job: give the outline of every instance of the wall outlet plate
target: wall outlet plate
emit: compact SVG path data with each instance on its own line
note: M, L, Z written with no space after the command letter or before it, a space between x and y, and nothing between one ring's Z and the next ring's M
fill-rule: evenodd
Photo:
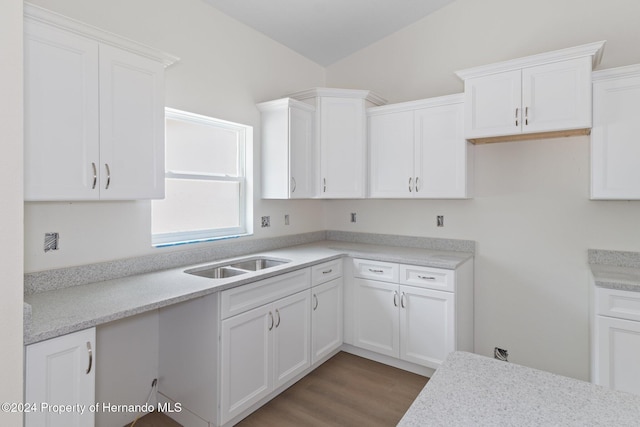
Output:
M59 233L55 232L47 232L45 233L44 244L44 253L54 250L58 250L59 248Z
M350 213L350 222L352 223L356 223L356 213Z
M261 228L270 227L270 216L262 216L261 219Z

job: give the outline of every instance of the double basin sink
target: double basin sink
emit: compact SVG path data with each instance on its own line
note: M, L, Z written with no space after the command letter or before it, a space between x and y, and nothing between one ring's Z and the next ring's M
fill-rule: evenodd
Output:
M232 277L269 268L274 267L290 262L290 260L262 257L252 257L249 258L231 261L227 263L219 263L185 270L185 273L207 278L216 279L220 279Z

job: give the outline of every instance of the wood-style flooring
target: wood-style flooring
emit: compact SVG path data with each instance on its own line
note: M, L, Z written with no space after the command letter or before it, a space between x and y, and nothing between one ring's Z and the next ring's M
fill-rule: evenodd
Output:
M237 427L339 427L388 427L396 425L428 380L428 378L385 365L344 352L340 352L281 394L239 423ZM149 414L154 417L150 424L144 424L145 416L136 423L135 427L176 427L178 424L162 423L163 414Z

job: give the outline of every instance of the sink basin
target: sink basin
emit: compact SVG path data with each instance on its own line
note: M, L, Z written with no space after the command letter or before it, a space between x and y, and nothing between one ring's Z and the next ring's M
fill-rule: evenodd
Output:
M225 278L231 277L247 273L248 271L227 266L223 266L215 267L207 266L205 267L197 268L195 269L185 270L185 274L186 273L203 277L216 279Z
M252 258L236 262L230 265L231 267L241 269L252 271L256 271L264 269L281 265L289 262L288 260L274 259L262 257L258 257L256 258Z
M240 260L229 263L220 264L220 263L212 265L185 270L185 273L207 278L217 279L228 278L247 273L261 270L281 265L290 262L290 260L276 259L264 257L254 257Z

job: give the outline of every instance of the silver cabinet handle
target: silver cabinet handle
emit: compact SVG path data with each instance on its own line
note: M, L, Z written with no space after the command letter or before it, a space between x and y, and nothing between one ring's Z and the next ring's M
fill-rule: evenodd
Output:
M272 312L269 312L269 315L271 323L268 329L270 332L273 329L274 325L274 318Z
M316 294L313 295L313 296L315 304L314 305L313 310L315 311L318 307L318 303L319 305L318 299Z
M528 125L528 113L529 107L525 107L525 125Z
M428 280L436 280L436 278L432 276L423 276L419 275L417 276L419 279Z
M415 189L416 193L419 192L419 177L416 177L415 180Z
M398 305L397 299L398 295L397 291L394 291L393 298L393 302L395 307L399 306Z
M291 182L292 188L291 193L294 193L296 190L297 186L296 181L294 177L291 177Z
M368 270L373 273L380 274L384 273L384 271L379 269L373 269L369 268Z
M401 295L400 302L401 308L405 308L406 307L405 300L405 294L403 291Z
M410 177L408 182L408 186L409 192L412 192L412 177Z
M326 182L326 178L323 178L323 192L326 192L327 187Z
M275 310L275 311L277 315L277 321L275 325L276 328L279 327L281 321L280 314L278 309Z
M105 166L107 174L107 180L106 184L105 189L109 189L111 176L110 169L110 168L108 164L109 163L105 163Z
M87 349L89 358L89 362L88 367L86 371L86 374L89 374L91 372L93 360L91 344L88 340L86 344L87 345Z
M519 126L519 122L518 118L519 114L519 108L516 108L515 111L515 126L517 127Z
M96 188L97 182L97 170L95 162L92 162L91 165L92 165L93 173L93 177L92 190Z
M328 269L330 270L326 270L321 273L323 274L328 274L332 272L332 269Z

